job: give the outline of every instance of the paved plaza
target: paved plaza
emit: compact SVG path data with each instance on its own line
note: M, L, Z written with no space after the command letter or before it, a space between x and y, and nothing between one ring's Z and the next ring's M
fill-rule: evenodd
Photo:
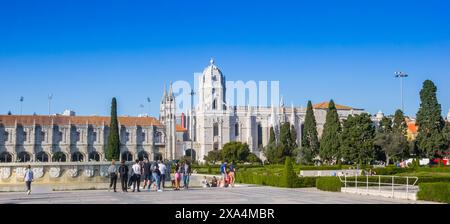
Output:
M185 191L177 191L167 190L163 192L151 192L143 191L139 193L116 193L103 190L70 191L64 192L60 191L54 192L50 188L42 186L35 186L33 194L29 195L17 192L11 193L0 193L0 204L137 204L153 204L157 203L170 204L389 204L430 203L428 202L419 201L395 200L381 197L365 196L343 193L326 192L320 191L314 188L302 189L289 189L255 186L243 186L234 188L222 189L218 188L204 189L198 188Z

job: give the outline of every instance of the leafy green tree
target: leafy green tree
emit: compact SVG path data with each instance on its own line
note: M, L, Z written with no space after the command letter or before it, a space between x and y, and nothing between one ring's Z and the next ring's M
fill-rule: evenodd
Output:
M250 153L247 157L246 161L250 163L257 163L261 164L262 162L260 158L258 158L258 156L252 153Z
M117 114L117 102L115 96L112 100L111 109L111 118L109 131L108 142L108 147L106 151L106 158L109 160L116 159L114 160L119 160L120 156L120 147L119 130Z
M444 127L444 121L441 115L442 111L441 106L438 102L436 94L437 88L433 82L429 80L427 80L423 83L423 87L420 93L420 97L421 101L420 108L417 114L417 123L419 127L417 139L417 145L422 155L425 155L429 158L440 158L447 147L447 143L442 131Z
M285 122L287 123L282 124L280 128L280 135L278 145L275 141L275 134L272 127L271 129L270 140L268 145L264 148L264 152L267 159L270 163L282 164L287 156L291 157L295 153L297 148L296 139L296 133L295 128L292 127L289 122Z
M380 125L378 129L378 133L388 133L392 132L392 128L393 124L392 123L392 119L391 119L387 117L383 117L381 121L380 120Z
M450 150L450 121L448 121L448 123L447 121L443 130L444 136L447 141L447 152L449 152Z
M230 142L224 145L222 150L220 150L222 160L232 161L235 161L246 162L250 152L248 144L239 142Z
M343 130L341 136L341 145L340 149L344 160L347 162L352 163L367 164L374 159L375 153L374 145L375 129L369 115L365 113L364 114L352 116L351 114L343 124Z
M408 143L406 140L405 135L404 137L401 133L395 132L392 132L388 133L377 133L374 143L382 149L385 154L386 160L386 164L390 164L390 159L393 157L401 156L403 154L404 150L408 148Z
M214 151L209 151L207 155L204 156L204 160L209 163L216 163L217 161L221 161L222 159L222 157L220 151L216 150L212 150Z
M333 160L339 161L340 159L339 151L340 147L340 141L339 141L341 130L341 125L335 104L333 100L331 100L327 111L326 120L323 133L320 142L320 157L324 162L329 163Z
M275 142L271 142L273 143L269 143L264 149L264 150L265 158L266 156L268 162L274 164L279 163L279 158L281 157L281 153L279 151L280 147L277 146Z
M311 101L308 101L308 103L302 136L302 142L300 151L299 156L303 158L298 158L298 160L307 163L311 163L315 156L318 154L320 146L318 138L317 130L317 126Z

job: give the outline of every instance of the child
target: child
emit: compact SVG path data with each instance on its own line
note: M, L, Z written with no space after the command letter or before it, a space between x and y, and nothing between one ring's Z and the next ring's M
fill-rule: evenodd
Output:
M209 182L208 181L206 176L204 176L204 178L202 182L203 188L209 188L210 186Z

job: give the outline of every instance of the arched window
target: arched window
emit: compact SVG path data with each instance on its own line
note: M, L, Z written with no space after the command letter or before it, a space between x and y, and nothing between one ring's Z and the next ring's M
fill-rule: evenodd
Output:
M187 149L185 152L185 156L193 159L192 160L192 161L196 161L196 151L193 149Z
M219 135L219 125L216 123L214 123L213 128L213 136L215 137Z
M74 162L80 162L84 161L84 157L82 153L80 152L75 152L72 154L72 158L71 161Z
M212 109L215 110L217 109L217 100L214 100L213 102Z
M261 123L258 123L257 129L258 133L257 135L258 137L258 147L261 147L263 144L263 131Z
M162 143L163 141L162 133L160 132L156 132L155 137L155 143Z
M3 163L7 163L12 162L12 155L10 153L6 152L2 152L0 155L0 162Z
M145 159L149 159L148 153L145 151L140 151L138 154L138 158L141 162L142 161Z
M127 161L133 161L133 157L131 153L127 151L126 151L122 153L122 158L120 159Z
M49 160L49 156L46 152L42 151L36 154L36 161L39 162L48 162Z
M62 152L55 152L52 158L53 163L54 162L66 162L67 158L66 160L66 154L65 154Z
M162 161L163 159L162 154L160 153L155 153L154 156L154 161L158 161L158 160Z
M23 151L18 154L18 158L19 162L27 162L31 161L31 155L27 152Z
M239 136L240 132L239 131L239 123L236 123L235 126L235 136Z
M100 161L100 156L98 152L94 151L93 151L89 153L89 161Z

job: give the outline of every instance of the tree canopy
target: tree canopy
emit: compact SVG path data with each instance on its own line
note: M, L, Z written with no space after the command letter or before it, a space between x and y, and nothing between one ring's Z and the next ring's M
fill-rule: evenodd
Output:
M329 163L333 160L339 161L340 155L340 141L341 125L335 104L333 100L331 100L327 111L326 120L321 140L320 141L320 157L323 162Z

